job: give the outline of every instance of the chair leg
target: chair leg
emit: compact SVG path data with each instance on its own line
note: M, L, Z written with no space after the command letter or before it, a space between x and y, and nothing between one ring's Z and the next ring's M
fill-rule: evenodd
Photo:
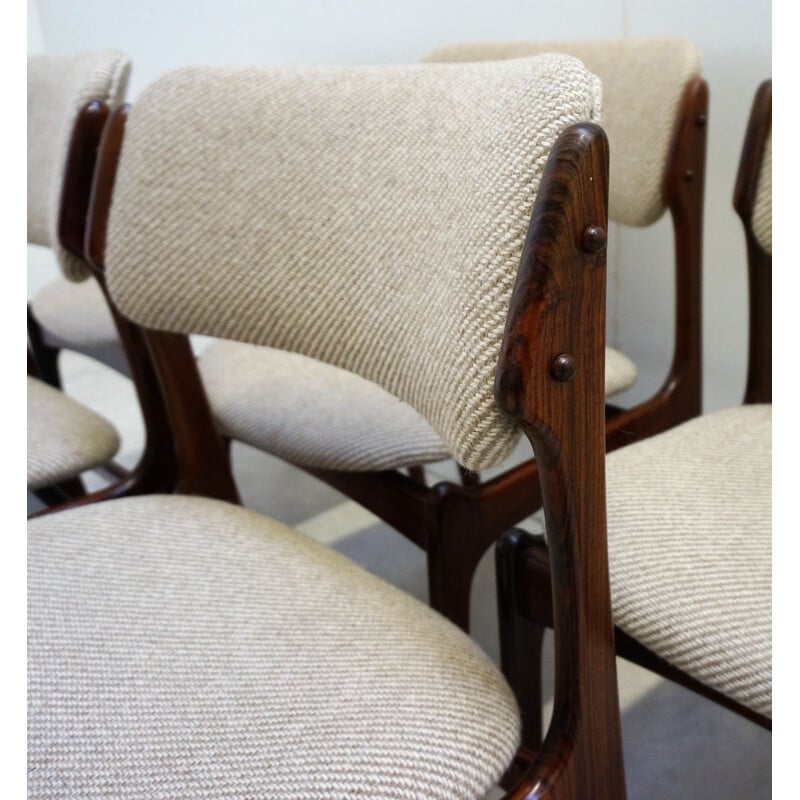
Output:
M424 467L421 465L414 466L408 467L408 471L409 477L421 484L425 486L426 480Z
M481 559L497 537L498 533L487 524L480 512L480 507L469 493L469 488L450 483L442 483L433 488L429 496L426 511L426 544L430 605L465 631L469 631L470 611L470 598L473 576Z
M44 340L44 336L41 327L34 317L28 304L27 311L27 323L28 341L30 348L34 355L39 376L44 381L55 388L62 389L58 365L58 356L61 350L47 344Z
M514 529L499 539L495 546L495 560L498 600L498 619L502 670L513 689L520 707L522 722L522 746L534 753L542 743L542 649L546 625L520 613L520 598L525 589L521 584L521 572L520 568L522 553L533 547L545 547L541 539L521 530ZM548 579L545 584L548 590L550 584Z
M468 470L459 464L458 469L462 484L464 487L473 486L479 486L481 482L479 473Z

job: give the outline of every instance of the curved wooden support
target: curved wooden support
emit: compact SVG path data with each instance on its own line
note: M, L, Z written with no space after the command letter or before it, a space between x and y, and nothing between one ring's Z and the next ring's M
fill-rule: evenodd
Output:
M555 630L556 675L553 720L536 758L514 796L545 798L625 797L625 790L608 573L605 515L605 474L604 363L608 150L606 136L598 126L585 124L565 130L553 150L541 184L511 304L495 385L496 400L517 419L532 443L539 470L548 533Z
M744 226L748 260L749 300L749 343L747 380L744 403L772 403L772 348L771 344L772 322L772 255L763 249L754 235L752 225L754 208L766 145L771 132L772 114L772 81L768 80L761 84L756 94L748 123L733 196L733 205Z

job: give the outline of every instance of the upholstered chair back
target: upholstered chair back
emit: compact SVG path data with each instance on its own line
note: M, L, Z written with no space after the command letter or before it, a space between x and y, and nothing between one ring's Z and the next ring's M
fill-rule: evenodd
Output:
M429 53L424 60L431 62L462 62L516 58L551 52L568 53L580 59L603 83L603 127L609 139L610 154L609 217L616 222L633 226L646 226L656 221L665 211L662 183L675 121L684 86L692 78L700 76L701 60L699 51L689 42L672 38L632 38L616 40L464 43L448 45Z
M291 350L348 369L386 388L425 416L464 466L478 469L500 461L513 447L518 434L512 421L501 416L493 396L493 382L507 310L540 178L554 139L570 124L598 119L601 83L580 61L563 54L530 59L466 65L428 64L382 67L290 68L186 68L164 76L141 94L127 122L108 222L105 261L110 292L123 313L146 327L221 337Z
M87 268L80 260L63 249L58 243L57 226L63 174L74 121L81 107L93 100L102 101L113 107L123 100L130 71L130 61L119 52L105 51L96 53L67 56L53 55L38 55L28 57L27 105L27 135L28 139L27 184L28 188L27 227L28 242L54 248L64 275L79 281L88 275Z

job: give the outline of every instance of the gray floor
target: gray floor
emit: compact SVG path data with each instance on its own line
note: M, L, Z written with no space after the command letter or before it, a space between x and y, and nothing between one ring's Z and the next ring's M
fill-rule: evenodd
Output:
M621 660L618 667L629 797L666 800L677 796L710 800L757 800L771 796L771 734L711 703ZM234 473L245 504L295 526L418 597L426 598L424 558L420 551L367 512L318 481L281 462L243 445L233 446ZM120 429L124 445L118 460L129 467L135 462L142 435L134 397L127 379L81 356L65 354L62 364L66 387L76 397L107 416ZM497 655L493 572L490 556L481 563L473 591L473 635L494 659ZM449 477L453 465L445 464L434 466L434 472ZM90 486L99 485L98 476L86 476ZM537 520L530 520L525 526L535 529ZM546 659L552 658L552 649L547 647Z

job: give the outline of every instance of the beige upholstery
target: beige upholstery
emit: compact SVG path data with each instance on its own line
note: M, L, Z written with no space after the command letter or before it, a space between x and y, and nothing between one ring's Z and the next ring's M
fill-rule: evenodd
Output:
M78 283L62 279L57 279L45 285L34 297L30 303L31 312L38 323L54 336L77 347L99 347L117 344L118 340L116 328L107 303L96 280L88 280Z
M760 246L768 253L772 253L772 170L772 136L771 131L767 140L756 192L752 222L754 235Z
M29 376L27 380L27 484L29 489L38 489L77 476L82 472L108 462L119 449L120 441L115 428L104 418L43 382Z
M478 64L319 68L187 68L165 76L140 94L128 121L109 224L106 258L110 290L122 311L146 326L217 336L296 351L349 370L385 388L425 417L459 462L476 470L501 461L513 448L519 432L496 408L492 387L507 306L541 173L554 139L569 124L598 118L600 83L574 58L551 54L535 59Z
M377 385L352 373L307 357L270 348L222 340L211 344L202 354L199 364L209 400L223 432L230 437L302 466L336 470L361 471L393 469L447 459L450 454L443 442L416 411ZM627 387L635 374L632 363L621 353L606 349L606 386L609 394Z
M113 106L119 103L124 95L130 70L130 62L119 52L107 51L73 56L36 55L28 57L28 114L27 118L28 148L27 184L28 188L28 242L54 248L63 272L70 279L81 280L88 275L85 265L58 245L57 229L62 177L74 120L81 107L93 100L104 101Z
M627 225L644 226L655 222L666 209L661 187L672 135L672 129L685 83L700 74L701 60L699 51L690 43L680 39L664 38L627 38L616 40L518 42L478 42L454 44L436 49L425 57L427 61L461 62L525 57L548 52L568 53L578 58L601 79L603 86L603 126L609 138L610 152L609 214L611 219Z
M771 405L740 407L705 415L657 436L611 453L607 459L608 525L611 588L615 622L649 649L693 677L755 711L771 716Z
M510 763L520 737L517 704L499 671L466 635L417 601L366 572L337 553L251 511L210 500L174 496L124 499L57 514L29 523L28 564L29 797L140 798L388 798L481 798Z

